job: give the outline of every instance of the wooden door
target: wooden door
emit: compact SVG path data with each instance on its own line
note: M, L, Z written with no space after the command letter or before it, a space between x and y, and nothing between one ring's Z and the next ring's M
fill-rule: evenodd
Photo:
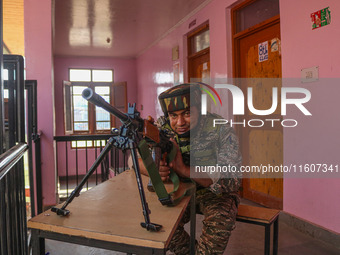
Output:
M243 158L243 165L248 166L280 166L283 162L283 140L282 127L279 121L272 128L272 123L264 120L267 119L277 119L282 120L280 113L280 101L281 79L242 79L240 86L244 94L247 95L247 87L253 87L253 104L255 109L264 110L271 108L272 104L272 87L278 87L278 106L276 110L272 115L262 116L254 115L245 106L246 111L244 116L239 117L238 120L260 119L264 121L265 125L260 128L248 127L238 127L237 130L240 137L240 142ZM246 31L236 38L234 42L235 64L235 76L242 78L281 78L280 26L279 15L251 31ZM260 175L252 174L247 178L243 178L243 197L269 207L282 209L283 195L283 183L282 174L275 175L275 178L255 178ZM259 51L266 43L268 46L267 54L263 60L260 55Z
M187 42L188 48L188 81L191 82L199 81L204 82L209 82L210 76L210 45L209 28L209 24L204 24L193 31L189 33Z
M205 50L205 51L198 54L189 58L189 82L192 78L196 79L200 79L203 81L201 82L209 81L210 75L210 57L209 50Z

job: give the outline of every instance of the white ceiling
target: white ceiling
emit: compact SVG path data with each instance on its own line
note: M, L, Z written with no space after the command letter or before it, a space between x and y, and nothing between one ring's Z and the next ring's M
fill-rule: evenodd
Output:
M165 34L168 31L178 23L184 19L191 13L201 8L212 0L55 0L54 54L64 56L99 56L122 57L128 58L137 56Z

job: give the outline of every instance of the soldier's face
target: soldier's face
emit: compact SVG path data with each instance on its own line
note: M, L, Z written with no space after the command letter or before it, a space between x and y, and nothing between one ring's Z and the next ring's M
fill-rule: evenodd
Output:
M178 134L183 134L192 129L197 125L198 119L198 112L197 108L194 106L189 109L181 110L170 112L169 111L169 116L170 124L171 128Z

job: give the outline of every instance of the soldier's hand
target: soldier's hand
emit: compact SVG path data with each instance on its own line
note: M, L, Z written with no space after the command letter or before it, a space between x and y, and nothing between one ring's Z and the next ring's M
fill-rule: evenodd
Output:
M174 159L169 165L176 173L183 177L189 178L190 176L190 167L185 165L183 161L182 155L179 147L175 140L171 138L170 140L172 141L175 147L177 147L177 151L176 155Z
M160 162L159 169L159 173L161 177L162 181L167 181L170 173L170 168L167 164L165 160L161 160Z

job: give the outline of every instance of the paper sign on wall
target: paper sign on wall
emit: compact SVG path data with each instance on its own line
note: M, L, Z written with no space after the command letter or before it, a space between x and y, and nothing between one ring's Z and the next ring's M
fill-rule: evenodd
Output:
M180 67L179 63L174 63L173 66L173 73L174 81L174 85L176 85L180 84Z
M315 12L311 14L312 26L312 28L313 30L327 25L331 23L331 17L329 7L328 7L321 10Z
M262 62L268 60L268 41L258 44L258 51L259 57L258 55L259 61L260 62Z

